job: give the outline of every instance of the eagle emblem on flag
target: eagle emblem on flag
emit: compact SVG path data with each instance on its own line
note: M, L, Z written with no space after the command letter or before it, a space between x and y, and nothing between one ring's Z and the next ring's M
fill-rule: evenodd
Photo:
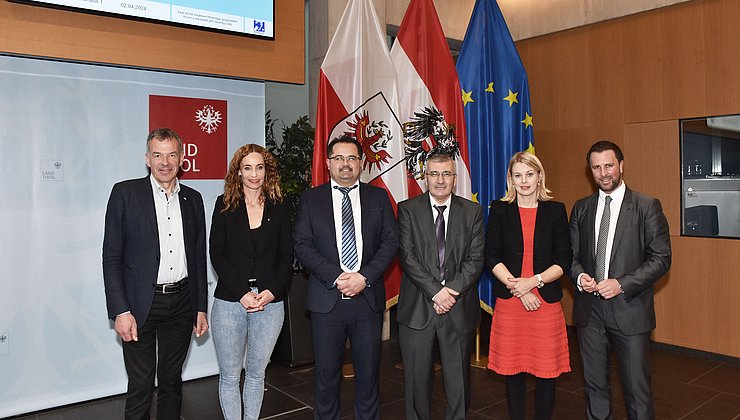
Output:
M456 133L455 125L447 123L442 112L432 105L416 111L409 121L402 124L405 148L405 159L409 178L422 179L427 158L432 152L450 154L454 159L461 155Z

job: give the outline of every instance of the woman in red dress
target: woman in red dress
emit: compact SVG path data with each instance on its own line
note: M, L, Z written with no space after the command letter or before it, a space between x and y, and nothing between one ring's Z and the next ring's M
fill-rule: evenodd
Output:
M507 195L499 201L491 202L487 231L485 251L485 268L494 275L494 291L497 297L492 320L488 368L506 377L507 406L512 419L525 419L525 375L530 374L535 377L535 414L537 419L551 419L555 401L555 379L562 373L570 371L569 354L565 322L560 301L562 294L559 278L570 269L572 254L566 210L563 203L552 201L545 183L545 171L537 157L527 152L518 152L511 158L507 173Z

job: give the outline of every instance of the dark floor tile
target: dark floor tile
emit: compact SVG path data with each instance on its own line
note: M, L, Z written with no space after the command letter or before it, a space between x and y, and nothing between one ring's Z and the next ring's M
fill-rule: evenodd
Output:
M721 393L706 403L682 418L682 420L704 420L708 419L717 420L731 420L740 418L740 397L728 394Z
M685 383L690 383L718 366L723 362L706 358L698 358L667 349L657 348L653 348L650 355L651 370L653 377L663 377Z
M223 416L221 411L218 393L218 376L211 377L185 382L183 385L183 398L181 414L181 418L185 420L197 420L201 419L218 420L222 420Z
M657 417L668 419L679 419L706 403L717 395L718 392L692 385L682 383L672 380L659 377L653 377L652 382L652 387L655 413Z
M711 389L716 391L728 393L736 396L740 396L740 372L740 364L728 362L722 362L719 366L702 376L691 382L691 384Z
M56 410L40 413L31 418L42 420L75 420L98 419L124 419L125 397L117 397L115 398L105 399L83 404L71 406Z
M294 373L313 367L309 365L298 368L291 368L275 363L271 363L267 368L265 374L265 382L277 388L289 387L289 386L302 384L307 382L308 380L301 375L297 375Z
M294 398L280 389L267 384L261 411L260 418L271 418L283 415L297 413L306 410L311 411L309 406Z
M309 408L305 409L297 410L296 411L280 415L274 417L270 417L262 418L262 420L313 420L314 416L313 414L313 410Z
M471 373L471 410L476 411L480 409L505 400L506 396L505 391L505 378L489 370L473 369Z

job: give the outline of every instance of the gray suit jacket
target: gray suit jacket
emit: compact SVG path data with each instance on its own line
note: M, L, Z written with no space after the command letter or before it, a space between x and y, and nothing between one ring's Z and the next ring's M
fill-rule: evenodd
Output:
M668 224L658 200L635 192L627 188L618 218L609 267L608 278L616 278L625 292L610 300L618 326L624 334L630 335L648 332L656 327L653 298L654 290L653 284L666 274L671 264L671 248ZM577 201L572 210L570 220L570 231L573 250L573 261L570 272L571 279L575 284L579 275L585 272L593 277L595 270L595 229L598 191L590 196ZM574 322L580 326L586 326L589 320L592 304L596 297L584 291L578 292L577 285L574 306Z
M433 212L428 192L402 202L398 206L398 213L400 236L399 256L403 271L399 295L397 321L411 329L424 329L436 315L431 300L443 287L438 278L439 259L437 251ZM456 303L448 314L457 332L463 334L473 332L480 322L479 297L477 283L483 267L484 227L481 208L478 204L460 197L452 195L446 238L445 272L446 286L461 293Z

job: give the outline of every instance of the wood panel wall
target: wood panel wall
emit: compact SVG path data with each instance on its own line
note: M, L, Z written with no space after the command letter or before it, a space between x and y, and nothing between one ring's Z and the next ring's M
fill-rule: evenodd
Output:
M740 2L733 0L696 0L690 2L519 42L517 46L529 76L533 106L536 150L548 173L548 186L569 209L577 199L595 191L585 160L585 154L592 143L600 139L609 139L621 145L625 155L625 181L632 189L660 198L669 222L673 251L672 269L657 285L656 304L657 326L653 336L656 341L740 358L740 240L680 237L681 192L680 181L679 119L683 118L740 113ZM569 318L572 305L572 290L567 290L563 305Z
M304 67L304 0L275 0L275 40L271 41L141 21L102 16L0 1L0 52L150 68L301 84L305 81Z

